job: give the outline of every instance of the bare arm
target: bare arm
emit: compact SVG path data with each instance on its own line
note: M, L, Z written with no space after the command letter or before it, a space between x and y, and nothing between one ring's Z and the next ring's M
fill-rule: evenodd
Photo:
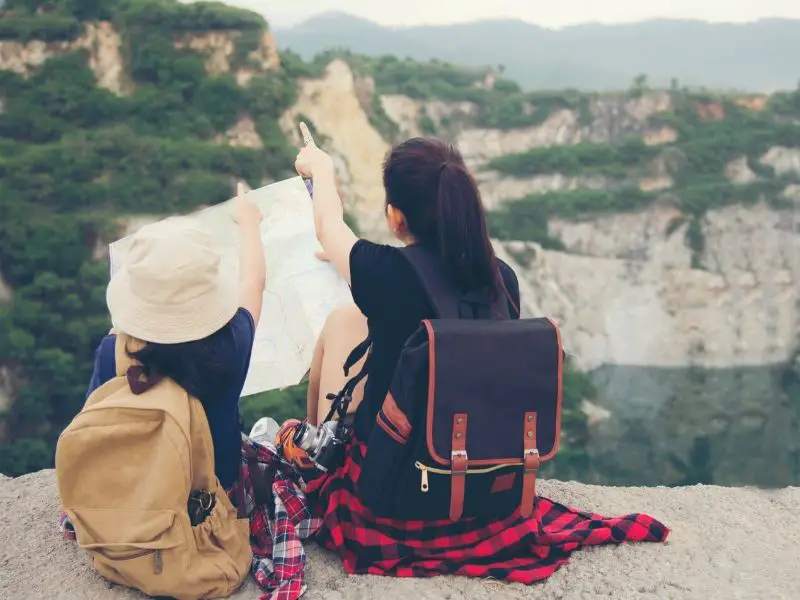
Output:
M250 312L257 327L260 320L266 276L266 264L259 226L262 217L258 208L244 194L243 186L239 183L234 215L238 225L240 246L239 253L239 302L241 306Z
M342 203L336 187L332 164L330 171L324 170L313 178L314 198L313 202L315 226L317 237L329 260L333 263L340 274L349 284L351 279L349 261L350 253L358 238L344 221L344 215Z
M307 417L309 422L313 425L318 425L317 420L317 416L319 411L320 393L321 374L324 355L323 335L321 334L317 340L311 363L309 374L309 380L307 394Z
M296 168L299 174L313 178L313 206L316 235L327 257L335 266L343 278L350 284L349 255L358 238L345 222L342 202L336 187L335 174L333 162L329 155L317 147L306 125L301 122L300 127L306 146L299 153L296 162Z
M259 228L257 223L251 223L240 226L240 252L239 263L240 267L239 288L240 305L251 313L256 326L259 322L262 308L264 289L266 281L266 267L263 247L261 240Z

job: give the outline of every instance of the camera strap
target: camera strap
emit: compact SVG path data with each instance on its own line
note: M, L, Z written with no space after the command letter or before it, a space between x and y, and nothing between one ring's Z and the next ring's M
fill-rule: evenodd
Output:
M355 388L368 374L368 367L372 344L371 338L369 336L356 346L350 354L344 364L344 374L348 377L350 370L366 353L367 357L360 371L346 382L342 389L336 394L329 394L325 397L333 402L331 408L323 422L329 422L336 413L341 423L343 422L352 399L352 394Z

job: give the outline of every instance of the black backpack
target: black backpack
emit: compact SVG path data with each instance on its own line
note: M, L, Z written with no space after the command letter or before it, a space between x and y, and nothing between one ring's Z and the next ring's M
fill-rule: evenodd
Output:
M532 515L537 472L541 462L554 457L559 443L564 355L558 326L548 318L510 320L506 297L490 301L489 294L459 294L436 255L416 245L401 250L417 271L437 318L424 320L403 346L390 388L367 443L367 451L358 480L359 493L366 506L378 517L415 520L507 517L518 510L523 517ZM354 351L363 355L368 341ZM352 355L348 365L359 358ZM350 381L360 380L364 373Z

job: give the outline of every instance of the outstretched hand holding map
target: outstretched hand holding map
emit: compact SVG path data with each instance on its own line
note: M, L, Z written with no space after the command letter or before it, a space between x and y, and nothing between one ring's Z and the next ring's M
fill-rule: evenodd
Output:
M298 384L309 368L315 343L328 315L335 307L352 301L349 288L333 267L316 256L321 250L315 234L312 206L308 190L299 176L256 189L246 194L264 216L260 224L261 239L265 250L267 266L267 282L248 375L242 395L249 395ZM226 268L238 270L238 243L237 228L231 216L237 199L233 199L192 214L214 234L223 248ZM111 243L109 248L111 273L115 272L126 259L130 236Z

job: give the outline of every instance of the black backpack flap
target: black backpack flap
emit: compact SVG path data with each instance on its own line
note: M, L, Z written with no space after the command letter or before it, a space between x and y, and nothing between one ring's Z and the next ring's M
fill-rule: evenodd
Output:
M511 321L461 320L432 320L424 322L428 332L429 370L427 402L426 444L431 457L441 465L450 465L453 448L466 450L467 466L474 467L522 462L527 448L537 448L541 460L547 460L557 452L559 440L562 394L563 355L559 329L552 320L544 318Z

